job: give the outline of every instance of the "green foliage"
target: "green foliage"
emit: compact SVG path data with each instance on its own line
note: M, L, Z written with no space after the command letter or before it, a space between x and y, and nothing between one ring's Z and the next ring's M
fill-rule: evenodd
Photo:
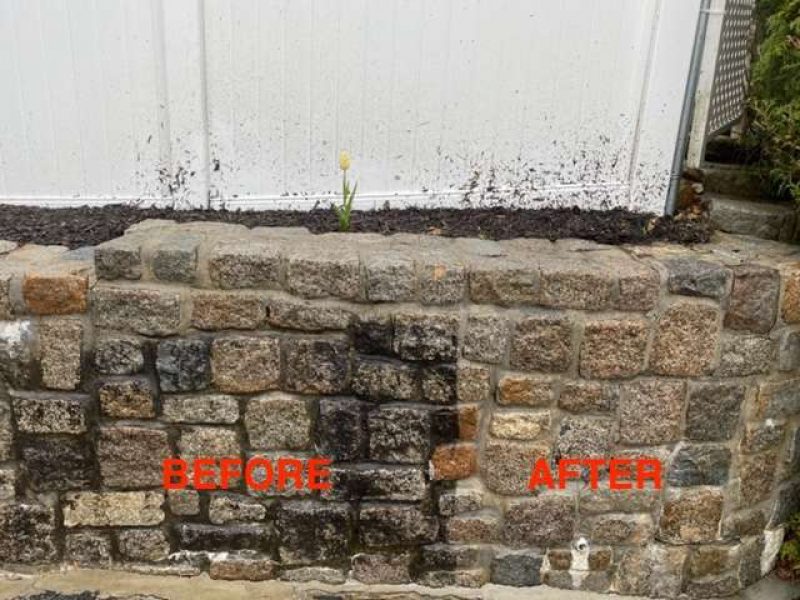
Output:
M800 576L800 513L797 513L787 522L785 540L780 550L779 555L780 560L785 563L788 567L795 575Z
M337 218L339 225L339 230L343 232L351 231L351 219L352 205L357 191L358 183L351 188L347 178L347 169L343 169L342 202L341 206L333 205L332 208Z
M792 197L800 204L800 0L762 0L759 4L759 13L767 17L763 40L759 46L753 72L750 106L752 115L751 134L760 148L765 170L771 185L778 195Z

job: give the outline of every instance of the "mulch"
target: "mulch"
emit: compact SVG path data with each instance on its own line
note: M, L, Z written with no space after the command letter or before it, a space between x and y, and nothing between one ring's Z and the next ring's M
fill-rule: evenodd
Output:
M580 238L607 244L642 243L665 241L687 244L708 242L712 231L708 218L690 219L643 215L625 210L595 211L572 209L518 209L496 208L452 209L420 209L412 208L353 212L351 231L386 234L401 233L421 233L451 237L479 237L485 239L498 240L522 237L547 239ZM263 211L181 210L154 208L139 208L122 205L54 209L0 205L0 240L51 245L63 245L72 248L95 245L121 235L129 226L146 219L171 219L179 222L198 221L214 221L242 224L248 227L267 226L304 226L314 233L335 232L339 226L331 210L293 211Z

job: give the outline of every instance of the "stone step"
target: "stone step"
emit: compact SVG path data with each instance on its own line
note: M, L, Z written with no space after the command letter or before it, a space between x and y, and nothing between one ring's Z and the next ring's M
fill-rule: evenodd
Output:
M741 165L714 163L704 163L702 167L704 188L706 192L730 195L756 200L765 196L766 192L763 180L759 171L754 168Z
M777 204L751 201L719 194L707 193L706 195L710 200L712 223L716 228L729 233L754 236L765 239L787 242L800 240L800 230L797 226L797 212L794 207L789 204Z

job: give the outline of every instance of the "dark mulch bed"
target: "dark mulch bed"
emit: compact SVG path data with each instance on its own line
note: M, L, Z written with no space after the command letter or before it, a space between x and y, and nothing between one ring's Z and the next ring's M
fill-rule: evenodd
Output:
M619 209L608 211L583 211L576 209L518 209L487 208L483 209L395 209L355 212L352 219L352 231L388 234L402 232L431 234L452 237L478 237L495 240L525 237L550 239L581 238L609 244L644 243L658 240L682 243L706 243L712 230L706 219L693 220L667 217L657 218ZM29 243L65 245L72 248L97 244L119 236L130 226L145 219L170 219L181 222L194 221L218 221L249 226L304 226L314 233L337 231L337 222L330 210L298 211L223 211L202 210L180 211L171 209L137 208L119 205L95 208L91 207L52 209L0 205L0 239Z

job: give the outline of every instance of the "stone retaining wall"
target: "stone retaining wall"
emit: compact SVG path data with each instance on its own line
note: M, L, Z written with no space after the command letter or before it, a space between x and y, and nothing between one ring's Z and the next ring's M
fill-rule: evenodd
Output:
M797 247L730 237L694 250L672 246L613 248L586 242L447 240L432 236L312 235L302 230L146 221L95 250L3 246L0 266L0 562L15 564L123 565L144 572L190 573L207 568L214 578L319 580L478 586L488 582L519 586L539 585L675 597L683 591L697 598L729 594L761 577L774 560L786 518L800 507L800 256ZM167 456L317 456L333 457L333 490L326 492L179 491L164 493L160 461ZM526 490L533 459L573 456L657 456L664 464L663 490L592 491L583 484L534 494Z

